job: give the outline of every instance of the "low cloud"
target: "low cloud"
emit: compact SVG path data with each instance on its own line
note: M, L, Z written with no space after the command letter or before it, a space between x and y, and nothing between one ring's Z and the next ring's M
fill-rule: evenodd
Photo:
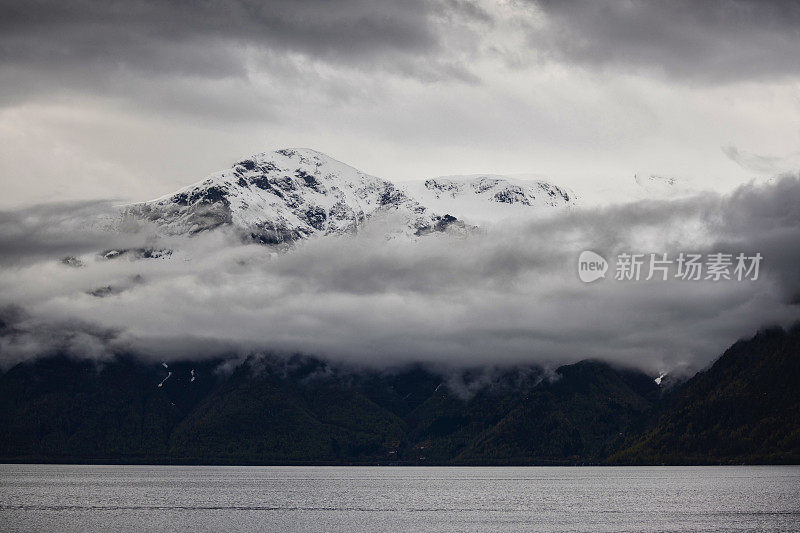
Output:
M186 238L156 238L149 227L128 227L126 233L103 232L104 238L122 238L125 244L173 251L168 257L146 258L132 251L108 259L97 252L110 246L103 239L90 251L95 232L63 231L64 246L54 246L65 208L41 206L35 212L40 225L52 227L53 234L24 246L12 213L0 213L0 241L18 256L0 268L0 307L5 308L0 343L2 366L56 350L95 358L122 352L163 359L242 355L258 352L303 353L354 364L384 367L415 361L459 367L521 363L560 364L593 357L654 371L703 367L737 339L770 324L788 324L800 318L800 276L796 273L800 258L800 180L793 176L769 185L742 187L730 196L706 195L669 201L651 201L604 208L561 212L524 222L497 224L465 237L443 234L412 240L385 237L381 231L365 231L354 237L329 237L307 240L285 253L243 242L223 231ZM694 252L761 253L764 257L758 281L615 281L613 277L591 284L580 283L575 267L579 252L589 248L610 259L623 251L663 253ZM81 264L60 261L68 253Z
M790 172L797 172L800 167L800 151L780 156L770 155L763 155L741 150L731 144L722 148L723 153L730 159L746 170L764 175L772 176Z

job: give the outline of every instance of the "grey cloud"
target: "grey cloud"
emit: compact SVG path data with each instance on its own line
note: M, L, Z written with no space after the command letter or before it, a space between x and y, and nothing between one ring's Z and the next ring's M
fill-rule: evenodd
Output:
M116 210L110 201L88 201L84 202L67 202L35 205L24 208L0 212L0 264L5 266L24 265L39 260L60 258L67 254L71 255L95 251L123 243L128 246L141 242L138 235L112 234L101 229L103 220L111 221L115 216ZM87 221L93 221L93 225L87 225Z
M551 365L595 357L652 371L703 366L735 340L771 323L787 324L800 318L797 298L800 281L796 266L800 260L800 179L793 176L770 185L742 187L730 196L707 195L669 201L653 201L596 209L583 209L517 224L508 223L464 237L436 235L417 240L387 239L368 228L355 237L312 239L285 253L270 256L270 248L244 244L223 233L202 234L192 238L150 243L176 250L169 259L106 261L90 251L81 256L83 269L59 264L44 241L45 252L27 251L28 261L0 268L0 304L25 311L14 322L15 333L0 344L0 360L5 365L54 345L97 355L123 350L161 358L203 357L261 352L304 353L362 365L385 367L417 360L450 366L500 365L519 362ZM592 249L610 258L623 251L675 254L679 251L763 253L761 278L756 282L604 281L586 286L577 279L576 259L582 249ZM88 293L98 287L121 287L100 299ZM12 218L4 213L0 231L8 234ZM64 214L54 213L37 219L54 221ZM150 238L146 231L132 234Z
M546 23L530 29L530 43L545 55L560 60L594 67L603 66L652 71L680 78L716 83L743 80L795 77L800 73L800 4L792 1L724 0L699 1L679 0L666 2L635 0L621 2L612 0L569 0L565 1L535 0L534 4L545 15Z
M403 0L399 2L375 2L364 0L347 0L333 4L320 0L259 2L244 0L201 2L136 0L132 2L110 1L51 2L53 1L5 2L2 8L4 15L0 28L5 36L4 56L7 60L16 57L38 58L55 64L58 60L118 62L150 70L174 70L185 62L172 62L166 43L186 47L177 51L182 59L195 48L189 67L195 67L198 73L227 75L237 71L224 70L240 63L232 57L229 63L217 61L221 57L212 55L218 41L308 53L324 57L372 55L389 50L417 52L435 48L438 42L426 20L430 9L420 0Z
M450 83L472 85L482 82L462 55L448 53L444 41L450 27L471 21L488 25L487 14L470 2L406 0L394 1L347 0L333 4L317 0L256 2L235 0L196 3L137 0L130 2L98 2L0 1L0 76L4 81L0 107L20 108L27 103L115 109L138 117L188 127L198 125L218 132L226 128L257 127L263 136L264 127L287 127L309 119L324 119L341 107L363 106L387 98L387 86L409 80L424 84Z
M309 61L333 66L340 70L371 70L428 81L455 80L474 84L477 78L463 62L443 57L439 24L451 24L443 20L442 11L447 9L470 21L487 15L466 1L447 4L417 0L385 1L347 0L333 4L320 0L258 2L247 0L229 0L197 3L181 1L158 2L149 0L56 2L45 0L24 1L5 0L0 7L0 72L8 83L3 95L7 104L41 95L90 94L147 103L147 107L200 114L244 99L251 113L264 118L262 92L279 99L282 90L336 84L314 67L300 67ZM170 100L170 87L193 100L208 99L186 110L181 98Z
M800 303L800 276L798 268L800 264L800 190L797 183L800 178L796 175L780 178L768 186L749 185L741 187L723 201L720 210L725 213L725 217L709 218L708 222L718 239L714 246L721 251L735 250L752 254L758 252L768 259L770 267L780 285L781 300L790 303Z
M110 349L118 349L123 347L115 344L119 331L69 318L61 320L41 320L26 313L24 309L14 305L8 305L0 309L0 352L2 359L0 366L4 368L29 358L34 353L43 356L59 354L73 356L77 358L88 358L99 359L107 356Z

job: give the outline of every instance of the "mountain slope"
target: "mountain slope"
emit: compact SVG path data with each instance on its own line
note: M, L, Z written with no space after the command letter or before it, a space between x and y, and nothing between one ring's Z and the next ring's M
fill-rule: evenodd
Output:
M544 212L553 208L563 208L576 205L575 192L541 180L519 180L500 175L468 175L466 176L445 176L414 182L407 182L403 184L414 198L434 210L448 213L457 218L471 224L481 224L487 222L495 222L514 217L530 215L537 212Z
M64 357L52 357L18 365L0 377L0 456L19 460L117 462L164 461L168 451L168 441L173 428L213 386L215 379L211 371L215 362L190 364L172 363L168 369L159 364L146 364L122 357L102 364L87 360L79 361Z
M520 403L455 459L457 463L522 464L595 464L602 461L615 448L622 438L640 428L653 408L657 392L655 383L638 372L615 369L604 363L593 361L585 361L560 367L554 377L527 393Z
M398 218L400 231L414 233L441 223L442 218L418 203L390 182L361 172L321 153L307 149L284 149L255 155L237 162L232 168L213 174L204 180L160 199L127 207L127 214L154 221L169 232L182 234L193 233L228 225L257 241L270 244L288 242L313 235L354 233L368 218L384 216Z
M403 434L402 422L394 413L372 401L358 388L329 377L330 368L321 361L295 357L288 361L272 360L253 361L240 366L193 412L175 427L170 443L171 456L182 462L285 464L358 462L363 463L387 461Z
M699 373L675 391L662 408L659 416L649 430L624 449L611 457L611 462L631 464L683 464L800 463L800 324L787 331L776 329L763 331L751 339L735 343L708 369Z
M253 464L465 464L575 462L559 448L546 455L525 457L503 453L503 444L483 436L498 434L497 426L518 415L567 428L574 424L558 410L521 411L529 397L549 394L552 385L542 381L543 371L535 367L510 368L500 372L466 371L454 380L454 374L443 374L418 366L387 372L346 370L309 357L250 359L229 372L214 371L216 363L172 363L167 366L121 359L97 363L57 357L19 365L0 377L0 458L11 461L154 462ZM599 379L589 393L595 399L618 394L646 403L622 383L618 373L605 365L593 364L598 373L617 376L608 382ZM562 367L562 382L581 389L583 383L573 380L571 367ZM588 431L597 433L598 422L591 422Z
M401 452L404 459L412 463L427 464L448 464L486 431L490 429L521 401L524 396L541 383L544 373L540 367L522 366L493 372L489 369L471 369L449 376L437 385L424 401L404 417L408 428L405 445Z
M520 182L499 176L474 176L439 178L400 185L362 172L319 152L308 149L283 149L272 152L260 153L238 161L232 168L215 173L200 182L153 201L130 205L125 210L125 215L154 222L169 234L190 234L222 227L232 228L246 238L265 244L287 243L315 235L336 235L354 233L370 220L384 220L390 234L421 235L435 231L464 231L463 218L480 223L493 218L497 220L542 209L573 205L572 193L543 181Z
M800 328L769 330L732 346L715 364L665 395L650 376L591 360L563 366L551 374L535 366L438 371L419 365L388 371L358 370L307 357L280 358L264 356L237 363L220 361L160 363L120 357L101 362L54 357L21 363L0 375L0 461L72 462L278 464L661 464L800 463Z

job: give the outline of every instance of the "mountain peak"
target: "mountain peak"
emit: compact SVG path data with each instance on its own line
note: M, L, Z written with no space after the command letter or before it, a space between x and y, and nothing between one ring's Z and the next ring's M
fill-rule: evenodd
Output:
M194 233L222 226L231 226L246 237L265 244L275 244L293 241L313 235L353 233L368 219L389 211L399 214L404 223L399 227L400 232L416 233L440 226L441 217L430 212L389 181L369 175L315 150L304 148L285 148L269 152L259 153L239 160L231 168L212 174L203 180L163 198L129 207L129 213L154 221L170 233Z
M240 161L257 160L264 160L283 159L299 161L301 162L305 159L312 159L317 158L321 160L336 161L325 153L310 148L296 147L286 147L270 151L260 152L244 158Z
M477 222L485 220L484 211L496 212L499 219L514 215L530 214L532 209L572 205L572 193L544 181L521 181L498 175L454 176L435 178L402 186L362 172L321 152L308 148L284 148L258 153L238 160L230 168L210 175L203 180L156 200L128 207L128 213L155 222L168 233L191 234L224 226L231 227L247 238L266 244L278 244L316 235L355 233L367 220L392 213L391 233L420 235L464 226L463 221L471 217Z
M486 222L496 222L510 218L530 216L534 211L575 206L575 194L571 191L543 180L522 180L503 175L491 174L476 174L474 175L455 175L430 178L423 181L405 183L411 193L425 205L435 210L447 212L468 223L479 224Z

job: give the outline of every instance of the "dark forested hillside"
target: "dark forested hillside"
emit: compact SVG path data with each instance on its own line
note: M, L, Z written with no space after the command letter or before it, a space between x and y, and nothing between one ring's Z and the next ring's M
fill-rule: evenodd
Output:
M558 369L559 380L544 383L530 392L497 424L470 445L469 449L459 456L458 460L468 463L487 462L499 464L600 463L630 433L641 429L653 407L652 400L658 397L658 387L652 379L639 380L634 373L616 370L603 363L586 361Z
M587 360L550 371L531 366L444 371L417 365L385 372L342 368L309 357L260 357L243 362L221 361L157 363L122 356L102 363L52 356L17 365L0 376L0 461L268 464L616 464L800 462L800 405L798 401L800 328L789 331L769 330L731 347L713 366L666 394L646 374Z
M62 357L53 357L18 365L0 377L0 456L16 460L47 461L154 461L161 462L167 459L171 433L178 422L184 418L211 389L214 384L212 370L218 362L190 364L175 363L171 365L171 377L158 386L169 372L160 365L143 363L127 358L119 358L109 362L78 361ZM192 369L197 377L192 382Z
M737 342L708 369L696 375L666 400L652 426L632 444L611 457L611 462L641 464L727 464L754 463L800 463L800 324L787 331L777 328L764 331L749 340Z

